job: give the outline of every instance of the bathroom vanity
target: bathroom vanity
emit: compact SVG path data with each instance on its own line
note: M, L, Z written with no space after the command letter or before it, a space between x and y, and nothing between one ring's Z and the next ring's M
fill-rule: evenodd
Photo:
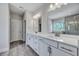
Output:
M79 54L79 52L77 51L79 51L78 38L77 36L74 40L74 37L73 39L69 37L67 37L63 35L59 37L56 37L56 36L52 34L53 35L49 34L44 33L46 34L38 33L27 33L27 36L26 45L28 45L40 56L78 56Z

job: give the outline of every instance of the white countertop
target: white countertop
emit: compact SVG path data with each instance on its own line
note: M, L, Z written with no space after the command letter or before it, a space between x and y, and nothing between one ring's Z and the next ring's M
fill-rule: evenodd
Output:
M51 34L47 33L28 33L31 34L36 35L42 37L47 38L51 40L55 40L55 41L68 44L73 46L78 47L79 36L64 35L62 34L61 33L60 37L54 36L56 35L49 33Z

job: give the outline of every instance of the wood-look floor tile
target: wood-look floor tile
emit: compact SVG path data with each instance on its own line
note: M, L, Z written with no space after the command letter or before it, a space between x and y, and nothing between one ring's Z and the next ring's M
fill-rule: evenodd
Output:
M0 56L37 56L37 55L32 49L25 45L25 42L24 44L16 45L16 47L11 48L13 47L11 47L9 52L1 53Z

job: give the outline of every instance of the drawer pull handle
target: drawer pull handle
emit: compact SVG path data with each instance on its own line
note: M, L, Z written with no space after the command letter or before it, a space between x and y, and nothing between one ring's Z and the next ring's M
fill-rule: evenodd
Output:
M61 47L61 48L71 52L73 51L64 47Z

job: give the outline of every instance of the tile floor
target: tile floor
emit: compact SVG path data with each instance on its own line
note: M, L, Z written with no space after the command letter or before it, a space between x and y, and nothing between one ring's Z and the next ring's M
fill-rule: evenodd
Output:
M20 44L18 45L19 44L15 44L16 46L11 47L9 52L0 53L0 56L38 56L30 47L25 45L25 43Z

